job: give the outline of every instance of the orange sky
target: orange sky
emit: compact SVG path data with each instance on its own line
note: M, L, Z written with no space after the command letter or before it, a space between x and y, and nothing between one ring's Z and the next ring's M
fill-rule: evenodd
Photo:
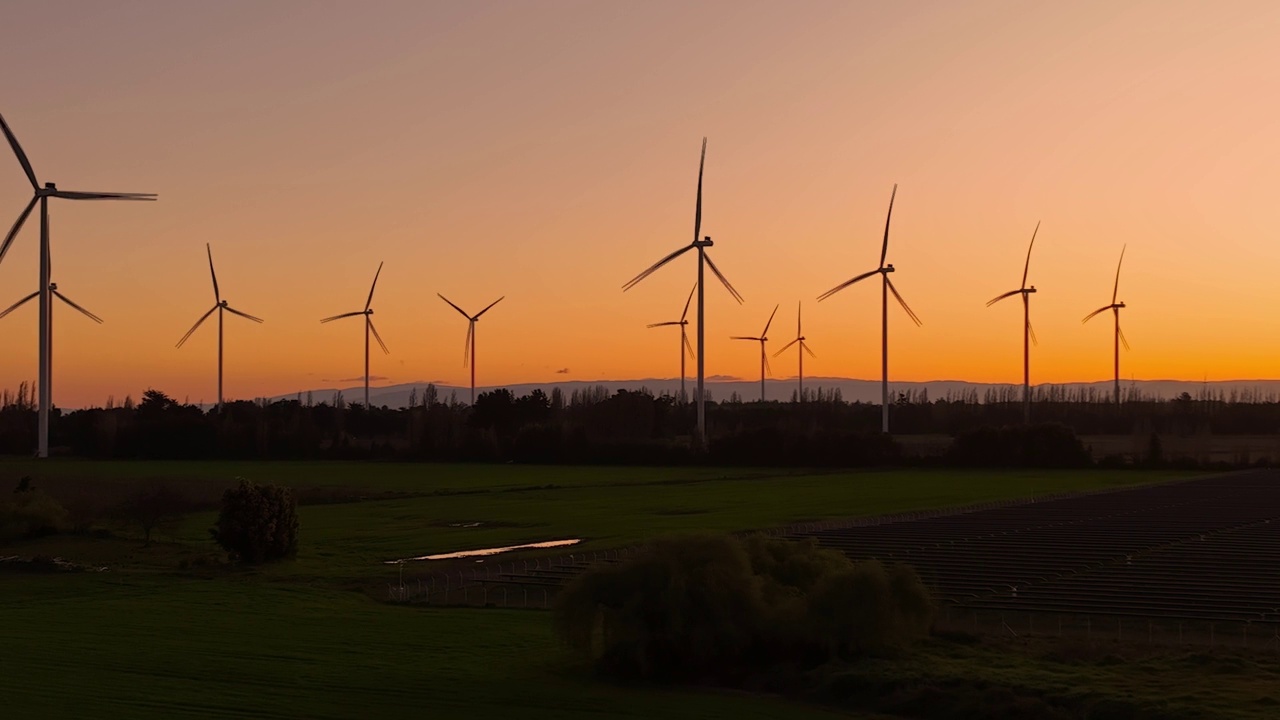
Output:
M889 191L899 183L889 260L899 268L893 280L926 324L915 329L896 308L891 317L892 378L1017 382L1021 375L1020 310L1015 302L986 309L986 299L1017 286L1029 233L1043 221L1033 263L1034 383L1109 378L1110 320L1081 325L1080 317L1108 301L1116 260L1125 242L1126 378L1275 378L1280 220L1280 3L1258 2L631 2L452 3L376 2L28 3L7 8L0 36L0 110L17 132L40 177L68 189L157 192L158 204L59 203L54 206L54 278L67 295L107 319L102 327L57 307L54 401L72 407L154 387L194 401L215 399L215 327L204 328L180 351L172 345L213 302L203 252L211 242L225 298L267 324L227 319L227 396L248 397L356 382L363 369L359 320L320 326L319 317L360 309L378 261L387 261L373 307L391 356L375 355L372 373L393 382L432 380L462 384L465 321L435 297L437 290L471 311L507 295L479 324L479 384L675 375L675 336L643 325L677 317L696 270L687 256L624 295L621 283L690 239L699 142L709 136L703 228L717 243L711 255L747 299L739 308L720 287L709 288L708 374L756 375L758 352L728 335L757 333L775 303L783 304L772 338L791 339L796 300L806 300L806 336L819 358L806 363L806 374L879 377L879 291L868 283L818 305L816 295L875 265ZM5 318L0 387L35 377L35 304ZM1 307L35 290L37 224L32 221L0 268ZM31 194L8 151L0 159L0 221L7 228ZM795 371L790 357L773 361L779 377Z

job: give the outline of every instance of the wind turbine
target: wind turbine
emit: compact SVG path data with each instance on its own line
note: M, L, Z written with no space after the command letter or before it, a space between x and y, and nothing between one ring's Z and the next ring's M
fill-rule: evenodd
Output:
M224 313L229 312L258 323L265 322L259 318L230 307L227 301L221 298L211 254L211 246L206 242L207 253L213 288L215 295L215 304L210 310L200 317L187 333L177 342L176 347L181 348L203 322L211 316L214 312L218 312L218 359L217 406L220 410L224 404L223 389L223 327Z
M803 357L806 352L812 357L816 357L807 344L802 331L801 314L801 303L798 303L797 324L797 337L775 353L775 357L780 355L791 347L798 344L799 371L798 375L799 381L799 393L798 398L800 402L804 402L803 385Z
M30 162L9 126L0 115L0 126L34 191L32 198L0 245L0 263L4 257L18 233L38 203L40 207L41 228L40 232L38 296L39 300L39 381L38 441L37 456L43 458L48 456L49 413L52 401L50 388L51 376L49 321L52 294L50 275L50 237L48 219L48 199L53 198L72 200L116 200L149 201L157 199L155 194L87 192L59 190L53 182L40 185Z
M987 303L988 307L1004 299L1017 295L1021 295L1024 308L1024 424L1030 424L1031 396L1029 377L1029 352L1031 343L1038 344L1034 331L1029 318L1029 296L1036 292L1035 285L1027 286L1030 258L1040 223L1038 221L1029 245L1022 281L1020 288L1002 294L994 298Z
M1120 348L1122 343L1127 351L1129 346L1120 327L1120 310L1127 306L1122 302L1117 302L1119 277L1126 246L1122 250L1117 269L1111 304L1100 308L1092 312L1083 319L1081 323L1086 323L1092 318L1108 310L1112 310L1114 315L1114 355L1115 399L1118 406L1121 402L1120 371Z
M99 324L103 324L103 319L74 302L60 292L56 283L50 283L49 288L50 294L95 322ZM0 313L0 320L23 305L40 295L38 290L21 299ZM52 359L53 315L51 306L48 316L49 360L51 367ZM52 402L52 395L50 386L50 402Z
M699 169L693 239L692 243L669 254L622 286L624 292L632 288L659 269L691 249L696 249L698 253L697 293L698 301L697 311L698 323L696 356L697 362L697 430L699 442L705 446L706 440L705 409L705 318L704 267L709 267L738 303L743 303L743 298L718 269L708 255L706 249L714 244L710 237L701 238L702 186L707 141L704 136Z
M686 377L685 355L687 350L690 357L696 357L687 336L687 315L694 293L697 288L696 284L691 291L679 321L673 321L649 324L646 328L652 328L668 326L679 326L681 330L681 345L679 349L681 365L681 402L687 402L685 382Z
M364 365L364 402L366 410L370 408L369 389L369 381L370 375L369 371L370 355L369 343L370 333L375 338L385 354L389 354L387 347L373 325L371 317L374 312L371 305L376 285L383 263L380 262L379 267L375 274L364 310L345 313L333 316L320 320L321 324L348 317L364 316L365 320Z
M503 296L491 303L478 313L473 316L465 312L457 305L450 301L441 294L437 293L439 297L465 317L469 321L467 336L464 346L464 367L470 365L471 383L470 403L474 408L475 398L475 326L480 317L506 297Z
M733 336L729 339L757 341L760 343L761 363L761 402L765 402L766 374L771 372L768 361L768 356L766 350L767 336L768 330L777 311L779 306L776 305L768 320L760 336L756 337L742 336Z
M818 300L821 301L860 281L878 274L882 276L882 433L889 433L888 346L888 297L891 292L912 321L919 327L922 322L906 303L889 278L889 274L895 272L894 266L886 263L890 224L897 184L892 190L886 222L879 267L850 279L819 296Z

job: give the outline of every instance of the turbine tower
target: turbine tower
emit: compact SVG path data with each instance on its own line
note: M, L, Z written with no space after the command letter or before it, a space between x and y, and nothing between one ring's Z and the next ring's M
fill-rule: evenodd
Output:
M768 361L768 356L766 350L767 336L768 330L777 311L779 306L776 305L768 320L760 336L756 337L742 336L733 336L729 339L738 340L743 340L758 341L760 345L761 369L761 402L766 402L766 375L771 372Z
M693 295L697 288L696 283L690 293L680 319L681 320L649 324L647 328L652 328L668 326L679 326L681 331L681 344L679 349L681 373L681 390L680 397L681 403L687 402L686 385L685 387L686 375L685 357L686 351L690 357L696 357L687 335L687 316Z
M60 292L56 283L50 283L49 288L50 294L100 325L104 322L100 317L74 302ZM23 305L39 296L38 290L21 299L0 313L0 319L5 317ZM49 355L50 367L52 364L53 313L51 307L48 315ZM50 386L50 402L52 402L52 390Z
M1004 293L987 302L988 307L1004 299L1017 295L1021 295L1024 308L1024 389L1023 397L1024 411L1024 424L1030 425L1031 403L1031 392L1029 378L1029 352L1031 343L1038 344L1029 316L1029 295L1036 292L1035 285L1027 286L1030 258L1040 223L1038 221L1029 245L1022 281L1020 288Z
M1117 301L1118 293L1118 283L1125 250L1127 245L1122 250L1117 269L1111 304L1100 308L1092 312L1083 319L1081 323L1086 323L1094 317L1108 310L1112 310L1114 315L1114 385L1115 401L1118 406L1121 402L1120 369L1120 348L1122 344L1127 351L1129 346L1120 326L1120 310L1126 307L1124 303Z
M737 301L743 303L742 297L713 263L705 249L714 245L710 237L701 238L702 194L703 175L707 139L703 137L702 148L698 178L693 239L692 243L669 254L622 286L624 292L635 286L660 268L691 249L696 249L698 254L697 281L696 285L698 302L697 309L698 322L696 359L697 363L697 429L698 441L704 448L706 444L705 403L705 298L704 268L709 268Z
M879 267L855 277L833 288L820 296L817 300L821 301L860 281L878 274L882 276L882 433L889 433L888 346L888 297L891 293L912 321L919 327L922 322L906 303L889 278L889 274L895 272L894 266L886 263L890 224L897 184L892 190L886 222Z
M506 297L503 296L491 303L478 313L473 316L465 312L457 305L450 301L441 294L437 293L439 297L465 317L469 322L467 335L464 345L464 367L470 366L470 403L474 408L475 398L475 332L476 324L482 315Z
M803 366L804 353L808 353L812 357L816 357L806 343L806 339L802 332L801 311L801 303L798 303L797 324L797 337L775 353L774 356L777 357L794 345L798 345L799 371L798 370L799 387L798 402L805 402L803 381L804 377Z
M264 323L262 319L248 314L230 307L227 301L221 298L217 279L212 259L210 245L206 242L206 246L215 300L215 304L210 310L200 317L185 335L177 342L176 347L181 348L203 322L207 319L216 311L218 315L218 346L217 369L217 408L221 409L224 403L223 384L223 329L224 313L228 312L258 323Z
M41 226L40 232L38 293L39 307L38 372L39 376L38 419L38 436L37 457L44 458L48 456L49 416L52 399L50 388L51 382L50 340L49 335L52 291L50 276L50 235L48 221L48 199L53 198L72 200L116 200L149 201L157 199L154 194L65 191L58 189L55 183L40 184L30 162L9 126L0 115L0 126L34 191L32 198L0 245L0 263L4 257L18 233L34 209L39 203Z
M364 369L364 403L366 410L370 409L369 386L370 375L369 371L370 361L370 350L369 345L370 333L374 337L385 354L389 354L387 347L373 325L371 317L374 312L371 306L376 284L384 263L380 262L379 267L376 271L364 309L360 311L354 311L333 316L320 320L321 324L348 317L365 316Z

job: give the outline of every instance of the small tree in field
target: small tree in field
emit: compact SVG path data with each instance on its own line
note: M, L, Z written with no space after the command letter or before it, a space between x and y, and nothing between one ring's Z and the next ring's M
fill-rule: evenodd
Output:
M153 531L170 528L190 507L190 501L180 492L166 483L156 482L137 490L125 498L116 511L125 522L135 526L144 533L144 546L151 546Z
M248 480L240 479L239 485L225 491L217 524L210 532L217 543L226 550L234 562L254 564L291 557L296 553L299 526L296 500L291 489L273 485L258 485Z

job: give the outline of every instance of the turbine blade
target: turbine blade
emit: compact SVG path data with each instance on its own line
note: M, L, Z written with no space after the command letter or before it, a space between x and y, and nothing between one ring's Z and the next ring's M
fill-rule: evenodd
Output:
M33 198L20 215L16 221L0 246L0 262L2 262L10 247L14 240L33 210L39 200L38 196Z
M51 193L51 196L64 199L79 200L119 200L142 201L153 201L157 199L157 195L150 193L127 193L70 191L58 190Z
M682 254L694 248L693 244L682 248L669 254L622 286L624 292L630 289L666 264L670 262Z
M1101 313L1109 309L1112 309L1112 306L1108 305L1098 309L1092 312L1083 318L1082 323L1087 323L1091 319Z
M798 337L797 339L793 340L774 353L773 356L776 357L783 353L791 347L801 342Z
M802 302L798 302L797 321L797 337L801 337L803 335L801 327L802 326L801 319Z
M74 302L57 290L51 290L52 294L71 307L77 310L92 320L100 324L104 323L103 319Z
M221 301L219 287L212 259L210 243L206 243L206 247L213 286L215 293L215 299L220 303Z
M220 307L216 305L204 314L178 342L175 347L181 348L189 338L203 322L207 319Z
M339 319L367 314L363 311L352 311L354 312L345 313L325 318L319 321L322 323L327 323Z
M806 342L802 341L800 344L802 349L812 357L816 359L816 355L809 347Z
M1033 345L1038 346L1038 339L1035 332L1033 327L1029 319L1026 324L1026 329L1030 337L1031 341Z
M14 134L1 114L0 116L0 127L7 139L13 151L34 189L39 189L39 184L29 160Z
M384 354L389 354L389 350L373 324L371 319L366 315L368 327L381 348L384 352Z
M1022 289L1025 289L1029 271L1029 263L1034 242L1036 235L1037 235L1040 222L1038 221L1029 246L1025 265L1024 266L1024 275L1022 281Z
M371 305L372 300L380 272L383 266L381 261L375 275L375 277L372 282L370 292L367 299L365 309L367 311Z
M762 341L761 345L762 357L763 363L765 367L766 376L771 376L772 374L771 365L770 365L767 352L765 350L764 342Z
M994 298L985 304L989 307L1004 299L1020 294L1023 290L1019 289L1017 290L1009 291Z
M258 323L264 323L263 319L251 315L235 309L229 306L224 307L227 311Z
M702 254L708 266L712 271L714 275L718 278L739 304L744 302L743 298L716 266L708 254Z
M870 271L857 276L835 287L819 296L817 300L821 301L827 299L840 291L860 281L879 273L879 269Z
M2 312L0 312L0 318L3 318L24 304L35 298L40 294L36 291L18 301Z
M487 311L500 302L506 297L504 295L487 306L482 310L476 314L475 318L477 319L487 312Z
M730 339L739 340L744 340L759 341L760 339L759 337L743 336L730 336L729 340Z
M1122 251L1119 262L1118 262L1114 288L1113 293L1112 304L1114 305L1116 302L1118 294L1118 285L1121 267L1123 262L1124 255L1127 248L1127 244L1122 247Z
M696 354L693 347L688 338L687 332L682 328L682 337L684 345L687 351L692 359L696 359Z
M682 321L668 321L670 322L665 322L649 324L645 327L649 328L653 328L667 326L683 325L686 324Z
M446 298L441 294L437 293L438 297L439 297L456 310L465 318L471 321L471 316L469 315L458 306Z
M695 281L693 288L692 288L681 316L681 321L684 321L686 319L691 302L694 295L697 289L697 282Z
M705 158L707 142L707 138L703 137L698 178L696 203L695 218L695 226L693 240L695 242L701 238L700 231L702 208L702 198L703 176L705 164Z
M887 249L889 238L890 223L894 200L896 193L897 184L895 183L891 194L891 198L887 215L879 267L884 268L887 253Z
M1126 351L1130 350L1129 344L1122 330L1117 327L1117 331L1122 344Z
M886 282L890 291L895 298L914 323L918 326L922 326L922 321L907 304L894 285L886 276Z
M780 305L775 305L775 307L769 318L763 331L762 330L761 338L767 337L769 327L770 327L776 313Z
M470 360L470 352L471 342L474 331L474 321L469 318L469 322L467 334L465 339L464 352L464 361L463 366L464 368L468 367Z

